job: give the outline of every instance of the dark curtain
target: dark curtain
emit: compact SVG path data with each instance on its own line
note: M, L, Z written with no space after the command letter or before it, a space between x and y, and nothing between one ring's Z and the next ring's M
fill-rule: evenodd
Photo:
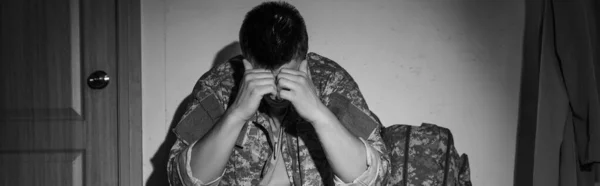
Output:
M598 24L600 20L598 12L599 5L598 0L548 0L551 10L546 14L553 14L554 24L555 53L569 100L569 106L561 148L560 171L560 184L564 186L585 185L594 185L594 166L600 162L600 104L599 100L600 74L599 35Z
M590 170L593 163L600 163L600 103L598 98L600 94L599 90L600 84L600 67L598 41L598 31L597 0L553 0L550 4L553 10L554 17L555 25L554 29L555 35L555 49L556 53L569 99L571 115L567 124L572 123L574 128L578 159L582 169Z
M515 167L515 185L534 185L591 186L598 177L598 167L600 163L600 54L600 41L598 25L600 25L600 0L547 0L539 1L531 0L526 2L526 27L524 39L524 47L518 133Z

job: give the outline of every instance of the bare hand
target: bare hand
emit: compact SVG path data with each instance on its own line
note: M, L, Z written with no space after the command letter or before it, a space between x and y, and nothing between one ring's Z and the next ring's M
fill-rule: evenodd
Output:
M307 60L301 62L299 70L286 69L282 69L277 77L279 87L283 88L279 92L280 97L291 102L299 115L309 122L314 124L317 121L323 119L324 116L323 111L327 108L323 105L318 96L309 74Z
M245 69L244 75L241 82L240 88L233 104L229 107L227 111L229 115L235 119L244 123L252 117L258 108L262 99L263 95L270 94L277 94L277 89L275 83L275 79L274 75L270 71L263 69L253 69L251 63L244 59L243 62Z

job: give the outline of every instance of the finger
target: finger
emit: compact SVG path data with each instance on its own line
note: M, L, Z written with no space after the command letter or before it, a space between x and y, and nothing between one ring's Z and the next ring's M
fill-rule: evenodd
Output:
M273 78L261 78L259 79L254 79L248 82L248 83L250 87L254 87L266 85L270 85L275 86L275 79Z
M279 74L283 74L281 73L294 75L306 77L306 73L299 71L291 69L287 69L285 67L283 70L282 68Z
M275 85L263 85L255 87L254 92L257 95L254 95L261 98L265 95L270 94L276 95L277 93L277 87L276 89Z
M298 83L303 83L306 77L300 75L296 75L285 73L280 73L277 77L278 82L279 80L284 78Z
M308 67L308 63L307 60L303 60L300 64L299 71L303 72L307 74L309 73Z
M273 73L269 70L265 69L247 69L249 70L245 70L245 74L250 73L260 73L264 72Z
M252 73L245 74L245 80L248 81L255 79L259 79L268 78L275 79L274 75L272 73L268 72L250 72Z
M297 90L300 86L300 84L294 81L288 79L284 77L283 77L278 80L278 87L279 87L283 90L287 89L288 90Z
M291 101L295 100L295 93L292 91L284 90L283 90L279 91L279 93L280 98L281 98L285 100Z
M252 64L248 61L249 60L243 59L243 63L245 70L249 70L254 68L253 67Z
M303 60L303 61L300 65L300 70L306 74L306 77L310 80L312 80L312 78L309 68L308 62L307 60Z

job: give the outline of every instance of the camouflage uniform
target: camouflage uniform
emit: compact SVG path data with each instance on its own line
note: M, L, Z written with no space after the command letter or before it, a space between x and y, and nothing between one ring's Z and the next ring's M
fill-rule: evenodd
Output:
M361 139L367 148L368 155L373 154L374 160L368 159L369 168L352 185L381 185L389 173L389 159L387 150L380 133L383 126L369 109L359 90L358 86L347 72L336 63L315 53L308 53L307 58L310 75L321 100L350 132ZM173 131L177 135L178 139L171 150L167 169L171 185L192 185L198 180L191 177L188 159L191 151L189 147L205 134L218 120L230 104L235 100L238 84L242 77L244 68L239 56L211 69L201 77L194 88L193 93L194 98L188 109ZM291 185L327 185L340 184L339 180L334 176L314 128L293 111L282 122L282 126L287 126L281 141L282 145L281 152L286 171ZM261 180L262 174L272 166L269 162L270 158L274 151L271 142L274 130L268 122L268 116L258 110L254 117L248 121L240 132L231 156L226 164L222 177L206 185L257 185Z

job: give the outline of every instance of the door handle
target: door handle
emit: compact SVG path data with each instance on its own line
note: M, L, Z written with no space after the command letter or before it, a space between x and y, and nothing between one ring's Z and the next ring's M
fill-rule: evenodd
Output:
M109 83L110 82L110 78L106 72L102 71L95 71L89 76L87 80L87 84L90 88L95 89L102 89L106 87Z

